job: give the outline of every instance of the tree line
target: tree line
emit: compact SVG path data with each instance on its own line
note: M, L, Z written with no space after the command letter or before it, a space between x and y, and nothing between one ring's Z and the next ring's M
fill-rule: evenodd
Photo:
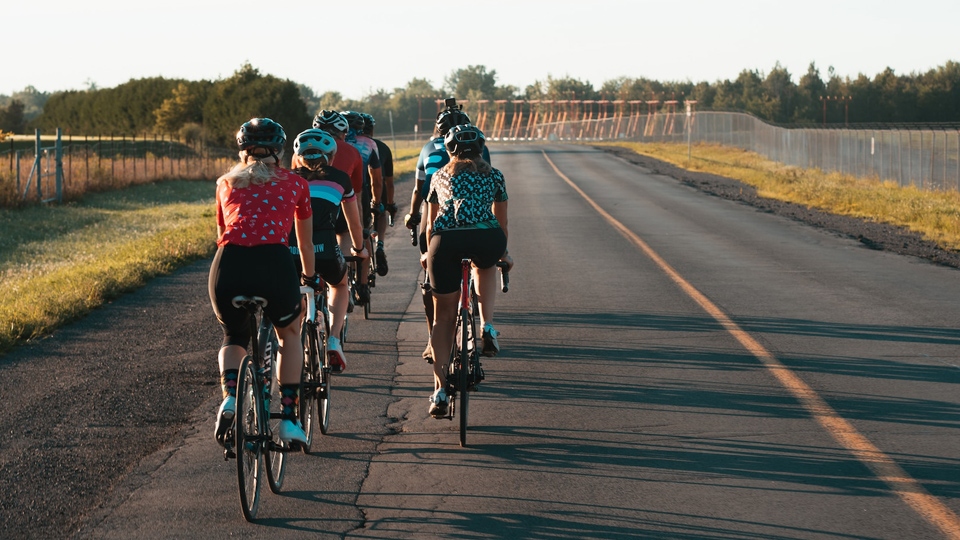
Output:
M829 67L825 78L813 62L795 84L789 71L777 63L767 74L757 70L743 70L736 79L713 82L663 82L642 78L623 77L604 82L599 89L581 79L548 77L522 89L497 83L497 72L478 65L455 70L437 87L425 79L412 78L404 88L381 89L359 100L344 99L340 93L332 90L318 95L308 86L263 73L247 63L226 79L193 81L160 77L132 80L113 88L63 91L45 94L30 87L11 96L0 96L0 132L29 133L35 128L50 130L60 127L69 135L165 135L229 146L239 125L253 116L270 116L293 133L310 126L314 114L322 109L357 110L374 115L381 137L389 128L388 117L397 133L410 133L416 125L421 132L430 130L436 109L435 99L452 95L463 101L491 100L676 100L682 106L686 100L696 100L696 110L733 110L746 112L771 123L814 126L823 123L931 123L960 122L960 63L950 61L926 72L899 75L889 68L871 78L861 73L857 78L840 77Z

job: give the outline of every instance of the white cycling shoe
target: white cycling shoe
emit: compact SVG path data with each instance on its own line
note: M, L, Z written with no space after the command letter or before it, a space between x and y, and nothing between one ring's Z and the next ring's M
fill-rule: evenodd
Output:
M216 417L215 432L215 438L220 445L226 447L228 442L226 439L227 432L232 428L236 412L236 396L227 396L222 402Z
M289 419L284 419L279 423L277 435L280 440L287 443L297 443L306 444L307 440L306 435L300 424Z

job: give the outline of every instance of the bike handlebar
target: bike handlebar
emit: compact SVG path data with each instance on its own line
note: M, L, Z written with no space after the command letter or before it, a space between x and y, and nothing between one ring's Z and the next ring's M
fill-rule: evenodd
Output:
M499 267L501 271L501 289L503 293L508 292L509 288L509 267L508 263L504 262L498 262L496 267Z

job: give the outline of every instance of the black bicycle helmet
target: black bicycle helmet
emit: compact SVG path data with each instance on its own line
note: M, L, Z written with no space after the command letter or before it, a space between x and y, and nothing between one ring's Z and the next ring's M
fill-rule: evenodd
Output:
M458 107L449 107L438 114L436 124L437 129L440 136L446 136L450 129L457 125L470 124L470 117Z
M330 134L323 130L318 128L314 128L303 131L299 134L294 142L294 153L301 156L305 159L310 160L325 158L327 164L331 164L336 153L337 148L335 139Z
M480 129L470 124L455 125L449 130L444 139L444 144L449 154L453 156L476 157L481 156L483 148L485 144L485 137Z
M368 135L373 133L376 122L373 116L369 114L365 113L360 113L364 120L364 126L362 132L363 133Z
M343 111L341 114L346 120L349 126L349 128L359 133L363 131L365 123L364 119L361 113L354 111Z
M347 121L339 112L331 110L321 110L314 119L313 123L313 127L319 129L329 132L346 133L349 126Z
M276 122L268 118L254 118L243 124L237 134L237 142L240 150L246 150L257 147L267 148L274 154L281 152L286 141L286 136L282 127Z

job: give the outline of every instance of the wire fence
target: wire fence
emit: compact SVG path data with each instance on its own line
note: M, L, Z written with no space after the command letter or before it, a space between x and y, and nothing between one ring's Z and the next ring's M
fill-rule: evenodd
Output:
M929 124L922 126L854 126L830 129L773 126L745 113L706 112L684 112L612 117L596 120L581 120L529 125L516 137L505 137L500 140L626 140L642 142L709 143L735 147L754 152L786 165L846 174L856 177L895 182L902 186L910 186L930 190L960 190L960 130L956 124Z
M189 144L180 140L162 137L110 136L56 138L39 136L34 140L18 139L3 143L4 148L0 149L0 206L14 206L28 203L58 201L76 199L86 192L107 190L172 178L187 179L215 179L236 162L236 153L225 149L206 147L201 144Z

